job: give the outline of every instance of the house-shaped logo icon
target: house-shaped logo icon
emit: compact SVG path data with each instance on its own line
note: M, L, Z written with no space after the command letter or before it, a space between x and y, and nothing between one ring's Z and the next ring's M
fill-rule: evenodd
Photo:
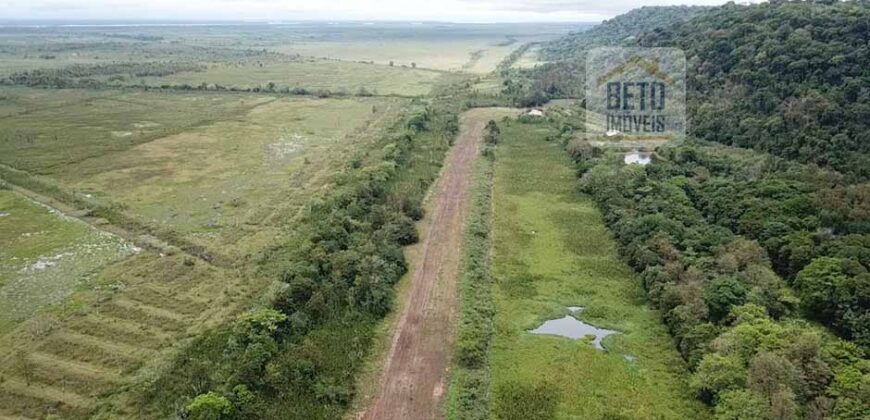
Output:
M591 50L587 58L586 89L587 131L596 131L608 137L619 135L653 136L658 137L674 134L679 135L685 132L685 56L681 50L666 48L602 48Z

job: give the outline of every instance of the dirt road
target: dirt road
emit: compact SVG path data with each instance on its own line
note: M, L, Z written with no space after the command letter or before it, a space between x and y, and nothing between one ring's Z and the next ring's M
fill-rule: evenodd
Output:
M378 393L361 418L374 420L393 419L431 419L443 416L442 404L446 389L448 369L453 347L455 322L457 318L457 285L462 256L463 226L467 209L468 193L472 180L474 163L478 156L484 127L488 120L509 112L503 109L473 109L462 115L460 133L448 155L445 167L433 191L430 204L430 222L417 258L412 262L413 272L406 303L394 329L391 346L385 362Z

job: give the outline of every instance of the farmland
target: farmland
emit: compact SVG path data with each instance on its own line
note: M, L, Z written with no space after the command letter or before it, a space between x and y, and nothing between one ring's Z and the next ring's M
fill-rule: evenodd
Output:
M296 266L325 257L308 253L309 244L329 236L312 217L324 203L355 216L359 205L342 201L348 190L364 194L366 182L387 182L367 217L388 214L388 225L402 233L438 172L455 130L462 101L449 99L460 85L478 80L524 42L548 39L570 28L556 25L543 32L535 25L459 26L447 34L437 24L319 25L238 25L222 26L0 27L0 311L0 417L125 418L183 415L204 385L187 386L170 399L156 397L199 375L187 362L204 355L210 363L233 364L223 344L211 355L211 343L235 332L239 321L282 302ZM297 346L321 346L339 380L327 369L314 378L352 384L358 359L315 337L335 333L359 344L346 350L365 353L388 302L369 309L349 307L324 318L315 312L293 321L299 329L280 339L280 357L303 356ZM286 386L286 397L262 401L262 413L276 412L293 403L298 417L329 416L346 411L348 398L322 403L309 384ZM373 233L356 233L360 239L385 241L377 258L392 262L396 248L409 242ZM223 377L230 367L211 370L210 386L218 390ZM337 326L347 318L361 322L353 331ZM374 252L364 241L357 252ZM404 268L382 270L385 277Z
M869 417L870 259L866 67L868 7L860 2L768 2L750 5L643 7L593 26L580 23L466 23L383 21L305 21L306 12L270 15L270 22L243 19L274 2L211 5L237 21L0 21L0 419L413 419L488 420L617 419L861 419ZM658 105L687 114L674 136L603 132L605 112L586 106L587 51L600 46L667 47L685 51L685 75ZM498 10L492 2L474 2L468 16L560 19L575 15L566 2ZM595 61L620 77L662 77L666 56ZM632 112L630 90L661 83L622 83L621 110ZM356 13L328 3L329 19Z
M376 95L419 96L428 94L442 74L432 70L422 70L384 65L319 59L258 64L216 64L201 72L185 72L163 77L152 77L138 80L148 85L157 86L166 84L179 85L185 84L195 86L205 83L247 89L263 86L273 83L279 87L302 88L317 92L331 92L363 96Z
M293 217L308 199L324 193L334 173L354 157L376 145L378 134L393 124L408 100L392 98L324 99L267 96L121 92L115 95L68 99L86 102L87 107L37 106L10 113L3 121L5 138L6 175L24 186L20 191L2 191L4 241L2 297L4 345L22 350L2 360L5 380L0 389L12 412L38 417L49 400L61 403L55 410L70 416L89 412L99 395L129 380L134 372L160 360L159 354L184 343L184 339L246 307L266 290L269 282L251 276L242 261L272 245L292 223ZM37 94L23 89L12 89L26 108ZM219 266L197 259L205 255L221 255ZM100 218L86 207L112 209ZM194 255L179 251L176 246L201 250ZM42 202L56 206L73 217L43 206Z

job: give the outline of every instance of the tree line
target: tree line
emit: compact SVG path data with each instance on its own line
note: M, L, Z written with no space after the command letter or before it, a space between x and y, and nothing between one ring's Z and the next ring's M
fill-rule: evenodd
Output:
M639 274L649 299L659 310L680 351L693 370L691 385L702 399L715 406L717 419L863 418L870 410L867 397L870 375L866 355L866 331L870 284L866 263L866 233L830 236L831 246L820 248L794 277L780 277L775 256L781 250L774 245L791 236L818 232L813 224L812 189L784 181L790 175L765 166L744 195L739 188L717 189L734 181L730 177L748 172L726 154L708 153L694 144L661 149L656 162L648 167L622 164L616 157L588 146L572 148L582 176L581 188L595 199L618 243L620 254ZM806 320L821 320L855 341L841 340ZM711 201L729 204L729 209L718 212ZM772 201L779 201L782 212L770 212ZM765 231L767 241L754 235Z
M436 178L442 158L458 129L458 103L451 94L426 104L418 102L402 123L382 139L382 149L355 158L333 179L334 191L325 197L312 200L290 234L261 255L259 275L272 276L280 286L264 306L241 315L234 323L210 331L187 347L158 378L144 385L139 403L166 416L202 419L267 418L340 418L355 394L355 377L371 347L376 323L391 310L394 298L393 286L408 269L401 248L417 241L414 222L423 216L421 203L427 187Z

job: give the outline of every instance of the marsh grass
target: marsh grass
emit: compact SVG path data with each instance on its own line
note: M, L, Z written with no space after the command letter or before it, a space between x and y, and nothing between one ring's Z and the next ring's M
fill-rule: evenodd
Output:
M530 400L529 409L538 410L547 418L703 418L707 412L693 397L687 385L687 368L675 350L657 313L643 304L641 286L632 271L619 260L614 244L592 202L577 191L575 175L559 143L544 141L552 129L546 124L525 124L514 121L500 125L502 133L495 170L493 229L493 266L495 311L495 334L490 355L492 374L491 406L496 417L512 418L518 411L511 407L519 400ZM576 317L593 325L619 331L603 341L605 351L596 350L589 342L558 337L532 335L527 332L546 320L565 316L567 306L581 306L587 309ZM632 363L625 355L637 357Z

